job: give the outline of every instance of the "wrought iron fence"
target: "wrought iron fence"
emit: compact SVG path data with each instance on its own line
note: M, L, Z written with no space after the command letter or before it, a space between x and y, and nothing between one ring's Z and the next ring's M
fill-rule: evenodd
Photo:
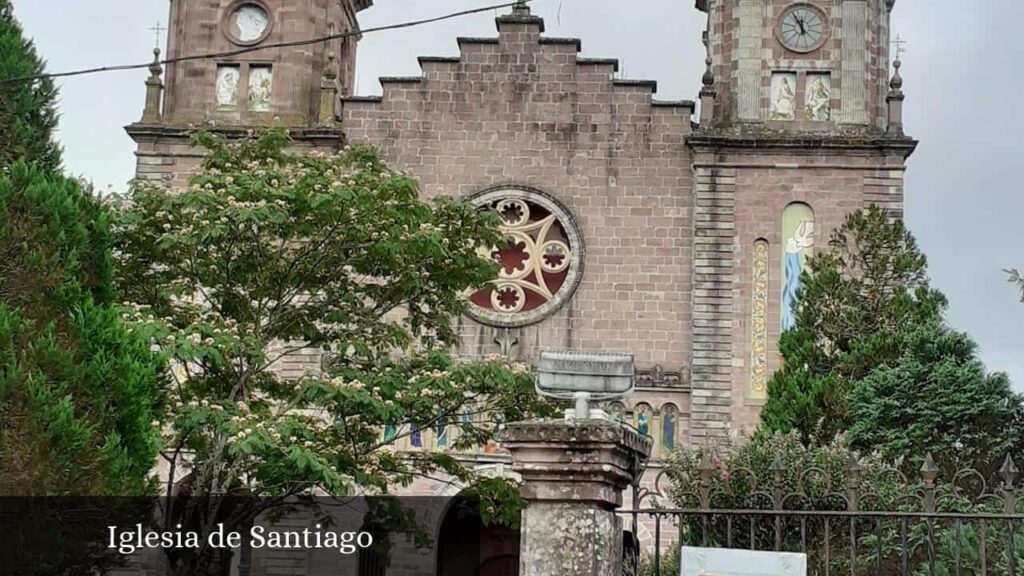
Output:
M633 487L633 509L623 512L631 522L633 558L625 559L627 576L675 576L679 574L679 546L690 546L807 553L809 575L842 576L861 574L932 576L989 575L1024 576L1024 498L1019 498L1018 469L1008 455L992 485L977 471L963 470L944 482L931 456L927 456L918 478L910 479L894 470L899 479L888 485L903 488L897 493L882 494L862 484L863 470L855 458L850 460L840 487L822 469L810 468L799 473L795 488L783 483L787 470L778 456L770 468L771 479L761 485L752 470L732 470L730 474L748 476L739 495L711 482L716 469L707 456L701 461L698 477L689 482L669 482L669 470L660 472L653 488ZM661 507L667 499L678 508Z

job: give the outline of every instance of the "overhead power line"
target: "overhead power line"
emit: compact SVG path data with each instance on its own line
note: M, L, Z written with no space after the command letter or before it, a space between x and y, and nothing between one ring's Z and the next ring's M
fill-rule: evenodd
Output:
M50 73L4 79L0 79L0 85L86 75L90 74L150 68L155 63L162 65L181 62L214 59L227 58L258 51L303 46L372 33L413 27L442 21L479 13L528 4L535 0L519 0L446 14L441 16L425 19L333 34L316 38L246 47L224 52L184 56L136 64L114 65L62 72Z

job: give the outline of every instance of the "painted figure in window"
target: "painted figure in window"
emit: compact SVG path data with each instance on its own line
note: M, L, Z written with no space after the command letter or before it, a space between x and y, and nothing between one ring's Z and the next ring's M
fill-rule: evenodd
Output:
M397 435L397 430L395 426L390 424L386 424L384 430L384 438L385 442L390 442L394 441Z
M250 68L249 77L249 82L248 105L250 111L259 112L269 111L271 107L273 74L271 68L267 66L254 66Z
M416 424L412 424L410 439L412 446L420 449L423 445L422 440L422 436L420 427Z
M662 425L662 444L663 450L666 454L675 450L676 446L677 411L674 405L668 405L663 408Z
M217 68L216 87L216 97L218 105L224 107L237 106L237 100L238 86L240 78L240 69L236 66L221 66Z
M645 435L650 435L651 407L645 404L641 404L637 406L636 411L637 429L640 434Z
M795 118L796 103L795 84L796 74L786 73L772 75L771 96L771 105L770 116L771 120L778 120L789 121Z
M621 424L624 420L624 406L620 403L617 402L612 404L609 408L610 416L613 421Z
M781 316L781 328L784 332L796 324L797 297L801 284L801 275L814 244L814 225L813 214L809 206L802 204L793 204L786 208L783 215L785 246L783 260L783 282Z
M439 410L438 415L438 420L439 424L436 428L436 444L438 448L442 448L447 447L448 441L447 433L448 431L446 424L444 424L445 414Z
M816 74L808 76L809 83L807 95L806 113L808 120L819 121L828 121L830 118L830 108L831 100L829 76L826 74Z

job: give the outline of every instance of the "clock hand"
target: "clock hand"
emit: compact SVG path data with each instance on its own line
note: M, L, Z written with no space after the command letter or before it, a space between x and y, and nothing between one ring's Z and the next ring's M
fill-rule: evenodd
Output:
M801 36L806 34L806 30L804 21L798 17L796 17L797 22L800 28L800 32Z

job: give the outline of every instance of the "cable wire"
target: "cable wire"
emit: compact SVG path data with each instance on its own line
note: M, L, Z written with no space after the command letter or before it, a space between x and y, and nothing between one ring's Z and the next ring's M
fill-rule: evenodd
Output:
M535 0L520 0L501 4L466 10L426 19L334 34L312 39L284 42L253 46L222 52L187 56L151 61L145 63L107 66L63 72L49 73L5 79L0 79L0 85L27 82L34 82L39 80L69 77L108 72L133 70L148 68L156 64L163 66L173 63L212 59L227 58L258 51L303 46L372 33L413 27L484 12L528 4Z

